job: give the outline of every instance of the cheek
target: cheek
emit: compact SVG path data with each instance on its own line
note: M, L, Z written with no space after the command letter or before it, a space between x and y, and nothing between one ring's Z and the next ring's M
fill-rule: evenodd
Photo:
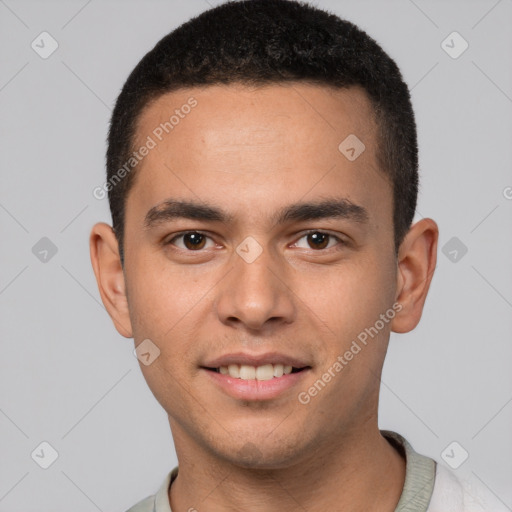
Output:
M356 415L355 410L373 402L379 387L379 377L386 352L392 316L388 313L387 322L381 319L381 314L385 315L389 311L393 314L394 283L393 274L383 261L374 258L367 261L359 260L357 264L346 265L337 272L332 272L329 280L316 280L316 284L323 284L322 288L316 288L316 293L311 293L312 287L303 288L302 294L309 288L307 303L312 312L310 316L315 319L320 318L319 327L324 326L319 344L322 354L320 366L305 391L309 390L322 389L315 401L317 409L331 416L336 415L340 421ZM326 383L324 392L322 383Z
M162 407L168 414L172 412L173 417L187 418L197 405L197 401L192 394L189 383L183 377L179 370L179 359L169 360L169 351L163 351L157 359L149 366L140 365L142 373L150 390Z
M373 325L386 310L392 306L394 295L395 280L394 273L389 270L392 262L385 262L374 257L367 256L350 262L345 262L334 269L330 269L323 275L318 273L310 279L302 276L297 284L297 295L307 304L310 316L322 327L326 334L328 344L336 344L339 351L363 330Z
M165 411L173 411L175 415L186 414L187 409L193 406L189 402L189 392L191 371L195 368L194 350L195 342L199 337L199 331L204 310L208 303L207 290L212 287L205 283L199 284L188 278L183 272L172 272L168 269L150 272L147 268L131 281L132 300L130 302L130 311L136 344L148 338L158 347L159 355L149 366L140 363L140 368L149 387Z
M191 273L186 270L173 267L168 264L162 265L157 261L145 260L136 266L132 266L134 271L126 274L130 277L127 282L131 320L134 328L134 336L136 340L147 338L163 341L178 337L184 338L183 329L196 308L202 308L208 300L207 292L211 286L206 279L199 279Z

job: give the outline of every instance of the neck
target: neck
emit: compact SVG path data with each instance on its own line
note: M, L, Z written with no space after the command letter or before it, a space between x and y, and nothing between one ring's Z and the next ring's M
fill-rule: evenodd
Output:
M405 480L405 461L381 434L376 423L342 436L335 445L317 446L313 453L286 467L277 469L261 469L243 468L211 454L194 444L187 443L187 454L180 450L183 433L176 424L172 426L179 460L179 473L168 496L173 511L196 509L201 512L221 512L247 510L254 512L291 512L301 508L313 512L329 510L341 510L345 512L366 511L393 512L399 500Z

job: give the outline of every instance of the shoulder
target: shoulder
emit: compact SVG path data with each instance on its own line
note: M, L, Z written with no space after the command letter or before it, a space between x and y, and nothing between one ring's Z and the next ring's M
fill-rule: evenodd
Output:
M457 476L450 470L438 463L436 465L436 475L434 487L428 510L428 512L444 512L448 510L455 512L507 512L509 510L490 490L474 477L464 479Z
M154 512L155 496L153 495L142 500L133 506L128 510L125 512Z
M178 474L178 467L176 466L172 471L167 474L159 489L156 494L149 496L136 504L125 512L172 512L169 504L168 493L170 486Z

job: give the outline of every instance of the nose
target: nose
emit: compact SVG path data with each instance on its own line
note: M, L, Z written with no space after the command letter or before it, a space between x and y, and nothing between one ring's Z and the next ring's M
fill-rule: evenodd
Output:
M255 261L249 262L245 260L237 254L233 254L234 266L220 283L219 292L216 302L217 315L224 324L234 326L238 325L250 330L264 330L268 325L287 324L293 322L296 312L292 291L285 282L284 273L273 259L267 250L263 251Z

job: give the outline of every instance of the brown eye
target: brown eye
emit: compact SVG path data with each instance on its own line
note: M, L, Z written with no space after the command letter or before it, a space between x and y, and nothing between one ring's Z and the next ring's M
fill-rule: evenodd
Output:
M311 248L316 249L324 249L328 244L330 235L325 233L318 232L314 232L307 235L308 244L309 244Z
M296 242L295 246L306 249L312 249L317 250L330 249L337 245L342 246L346 245L344 241L340 238L332 234L326 232L313 230L305 234Z
M197 249L201 249L204 247L206 238L202 234L196 233L188 233L183 236L184 244L187 248L193 250Z
M197 251L205 248L205 246L209 237L201 233L194 231L178 234L167 243L174 245L180 248L191 251ZM182 243L176 243L176 241L182 239Z

